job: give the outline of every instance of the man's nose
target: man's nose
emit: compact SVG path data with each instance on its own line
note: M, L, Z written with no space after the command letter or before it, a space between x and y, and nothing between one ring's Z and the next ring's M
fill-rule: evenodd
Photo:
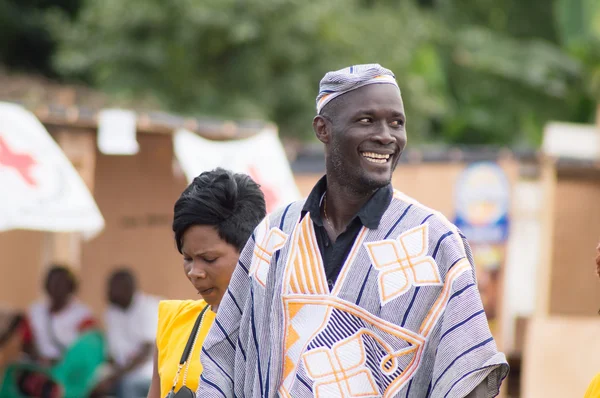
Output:
M392 133L392 128L388 125L387 121L381 121L378 125L376 133L372 138L376 141L383 145L389 145L397 142L396 137Z

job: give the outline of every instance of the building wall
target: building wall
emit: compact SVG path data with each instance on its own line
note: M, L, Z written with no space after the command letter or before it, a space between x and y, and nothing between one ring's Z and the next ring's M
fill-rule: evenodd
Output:
M5 306L21 309L25 309L41 293L44 245L46 233L31 231L9 231L0 233L0 307Z
M97 238L83 245L83 257L81 269L81 297L99 313L105 308L106 281L111 271L118 267L125 266L132 268L138 277L140 287L147 292L174 299L197 298L196 293L183 274L181 256L177 251L173 240L171 228L173 205L187 184L183 175L173 176L173 157L171 136L143 134L138 136L140 151L136 156L110 156L97 154L95 177L95 198L106 222L106 228Z
M554 220L550 293L550 315L579 315L596 316L600 305L600 283L596 275L594 262L595 256L595 249L600 239L600 178L596 176L564 177L559 176L556 187Z

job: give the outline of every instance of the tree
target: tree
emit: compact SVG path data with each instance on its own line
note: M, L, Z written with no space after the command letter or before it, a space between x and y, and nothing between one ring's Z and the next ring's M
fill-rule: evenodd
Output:
M183 113L230 117L270 119L278 123L283 135L312 136L311 126L319 80L326 71L357 63L378 62L395 71L406 95L411 127L416 137L428 129L429 115L440 111L443 102L435 86L427 84L427 75L435 77L441 65L431 65L437 56L430 42L436 29L429 16L410 2L390 2L386 5L366 5L357 0L257 0L250 3L231 0L218 0L165 2L161 0L100 1L86 1L78 20L71 24L61 19L55 20L56 32L62 35L62 46L56 60L57 68L67 76L91 72L93 84L120 95L152 94L158 97L166 108Z
M581 63L561 48L555 28L552 3L544 0L523 1L517 0L449 0L438 3L437 16L446 23L448 30L440 44L440 50L443 55L449 90L450 111L442 120L437 137L453 143L478 143L532 146L539 142L544 124L549 120L588 121L590 101L583 92L584 76Z
M549 120L591 121L597 89L589 89L589 79L600 81L598 43L594 23L599 3L595 0L530 0L409 0L400 2L391 0L255 0L248 2L233 0L214 0L165 2L161 0L84 0L77 19L71 20L62 13L49 13L46 18L60 44L53 67L67 78L83 78L95 86L121 97L154 96L167 110L198 116L269 119L277 123L283 136L312 137L311 126L319 80L326 71L357 63L378 62L396 72L406 103L410 141L538 146L544 124Z
M80 0L0 0L0 63L7 67L31 71L49 76L56 76L51 64L51 58L56 46L56 38L50 34L45 16L49 13L59 13L64 19L68 20L75 17L79 8Z

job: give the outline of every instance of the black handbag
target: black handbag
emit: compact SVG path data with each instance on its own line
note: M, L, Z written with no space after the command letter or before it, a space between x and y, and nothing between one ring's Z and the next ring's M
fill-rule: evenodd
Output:
M181 357L180 362L175 377L172 388L166 398L195 398L196 396L192 390L186 386L187 371L189 367L188 359L195 346L200 326L205 313L208 310L209 306L208 304L200 313L197 318L191 333ZM186 366L182 386L176 393L175 389L179 378L180 373L184 366Z

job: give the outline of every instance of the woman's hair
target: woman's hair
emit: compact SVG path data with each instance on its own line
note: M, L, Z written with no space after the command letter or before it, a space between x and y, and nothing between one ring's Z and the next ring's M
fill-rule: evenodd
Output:
M51 264L47 272L46 277L44 283L44 287L47 292L49 289L49 284L52 278L59 276L63 276L68 280L69 284L70 293L75 293L77 289L77 281L73 273L69 269L69 268L63 265L55 264Z
M254 229L266 215L266 208L264 196L258 184L245 174L236 174L221 168L199 174L184 191L175 204L174 209L173 230L178 251L182 253L182 241L184 233L191 227L195 225L209 225L215 227L221 239L237 248L238 252L242 250Z

